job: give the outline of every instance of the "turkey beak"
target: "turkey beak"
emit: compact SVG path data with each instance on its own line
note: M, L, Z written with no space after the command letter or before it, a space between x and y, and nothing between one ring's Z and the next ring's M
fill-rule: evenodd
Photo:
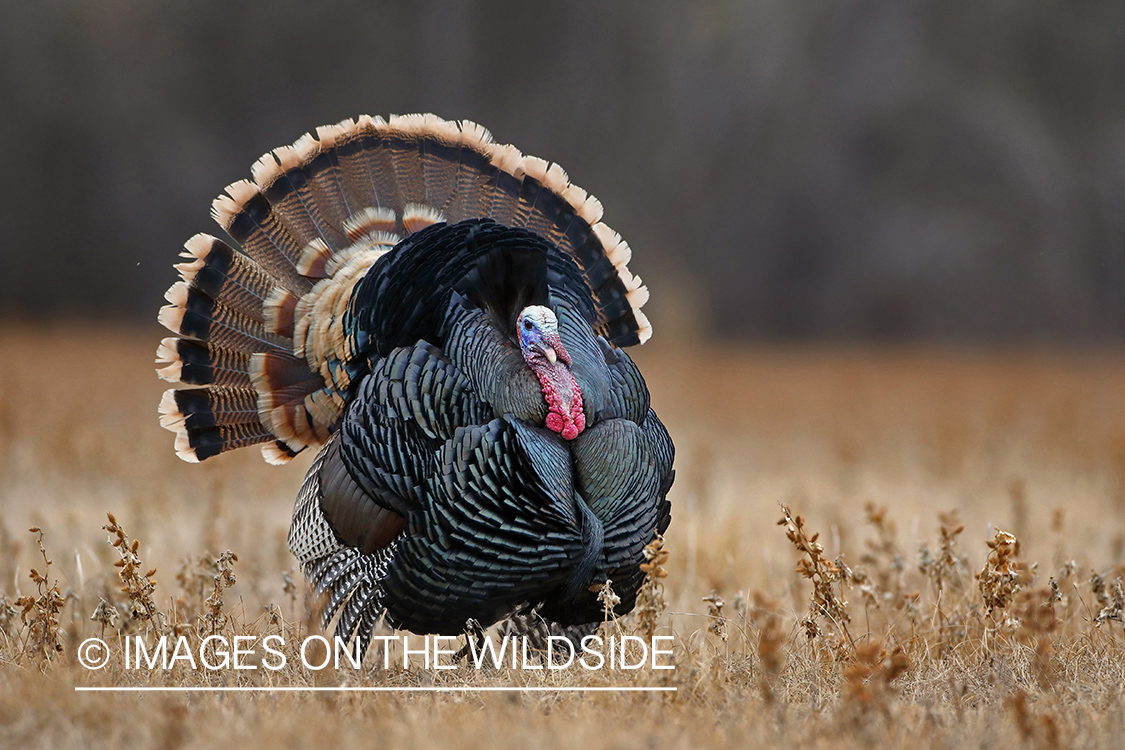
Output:
M544 336L540 344L540 348L543 354L552 366L559 362L570 368L571 362L569 355L557 333L550 333Z

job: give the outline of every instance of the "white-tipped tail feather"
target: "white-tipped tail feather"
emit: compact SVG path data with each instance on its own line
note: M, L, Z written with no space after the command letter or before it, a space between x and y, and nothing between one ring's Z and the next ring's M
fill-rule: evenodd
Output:
M177 339L169 337L162 340L158 347L156 363L161 366L156 369L160 378L169 382L179 382L182 371L182 364L176 350Z
M184 431L184 421L185 417L180 411L175 401L176 389L168 389L163 393L159 407L159 412L160 416L159 420L161 427L174 432L180 432Z
M361 210L349 218L344 224L345 232L351 242L357 242L365 236L378 232L390 235L396 232L396 217L393 209L382 207L368 207Z
M173 305L162 306L158 313L158 322L172 332L179 333L184 314L184 308Z
M440 210L424 204L410 203L404 208L402 221L404 230L407 235L418 231L430 225L447 221Z

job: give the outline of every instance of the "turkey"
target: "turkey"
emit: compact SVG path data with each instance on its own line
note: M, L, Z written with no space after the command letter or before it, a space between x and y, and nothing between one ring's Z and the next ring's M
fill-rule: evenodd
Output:
M555 629L582 628L605 618L598 592L608 579L619 600L615 614L630 612L643 577L644 547L669 526L674 447L651 407L645 381L623 347L645 342L652 329L641 311L649 292L627 268L632 251L601 219L601 204L574 185L560 167L495 142L484 127L425 114L383 118L365 116L326 126L258 159L250 179L233 183L213 202L212 215L238 246L202 233L189 239L158 319L175 334L158 347L158 375L183 387L166 391L158 410L181 458L194 463L237 448L260 444L266 461L283 463L309 448L317 451L295 504L288 544L315 590L326 598L322 626L338 616L335 634L366 648L376 623L420 633L456 635L473 626L532 615Z

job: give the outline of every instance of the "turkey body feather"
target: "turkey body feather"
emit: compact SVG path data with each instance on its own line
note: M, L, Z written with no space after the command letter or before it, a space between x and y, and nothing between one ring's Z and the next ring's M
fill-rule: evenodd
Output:
M192 387L169 390L161 403L161 424L177 433L176 450L186 460L202 460L223 451L260 443L267 461L283 462L309 447L320 449L296 501L288 543L312 584L327 596L324 624L339 614L337 633L366 645L378 621L417 632L460 634L471 619L485 625L531 611L562 628L598 622L604 614L596 593L609 579L621 600L617 613L630 612L642 579L643 548L668 526L674 452L672 441L651 407L644 378L621 347L644 341L651 331L641 309L648 292L626 268L632 252L601 220L601 204L568 181L561 168L494 143L483 127L420 115L383 120L366 116L324 128L262 158L253 167L254 180L232 184L212 209L240 249L203 234L190 239L160 320L177 335L160 345L161 377Z

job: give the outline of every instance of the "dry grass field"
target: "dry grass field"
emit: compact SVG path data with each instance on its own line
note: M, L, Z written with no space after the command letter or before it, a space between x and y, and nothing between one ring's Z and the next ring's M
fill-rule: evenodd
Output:
M661 612L654 612L658 633L674 635L674 672L580 672L384 670L370 655L363 669L251 671L124 670L117 651L106 669L90 672L77 663L77 644L99 634L118 650L122 635L281 634L294 643L306 632L302 580L285 545L291 505L309 459L281 468L266 466L254 451L189 466L174 457L171 434L157 427L156 406L162 387L152 371L157 329L119 330L85 338L62 326L55 330L0 329L0 692L0 746L23 747L666 747L1120 747L1125 733L1125 593L1125 353L1099 351L1059 352L706 347L658 340L635 354L679 452ZM339 693L87 693L74 686L467 686L669 686L675 693ZM604 629L635 633L645 626L633 615ZM117 611L103 623L90 620L103 598ZM124 542L104 529L109 511L124 530ZM146 615L147 597L156 605L153 620L130 616L130 604ZM214 562L227 549L238 561ZM122 593L122 571L133 589Z

